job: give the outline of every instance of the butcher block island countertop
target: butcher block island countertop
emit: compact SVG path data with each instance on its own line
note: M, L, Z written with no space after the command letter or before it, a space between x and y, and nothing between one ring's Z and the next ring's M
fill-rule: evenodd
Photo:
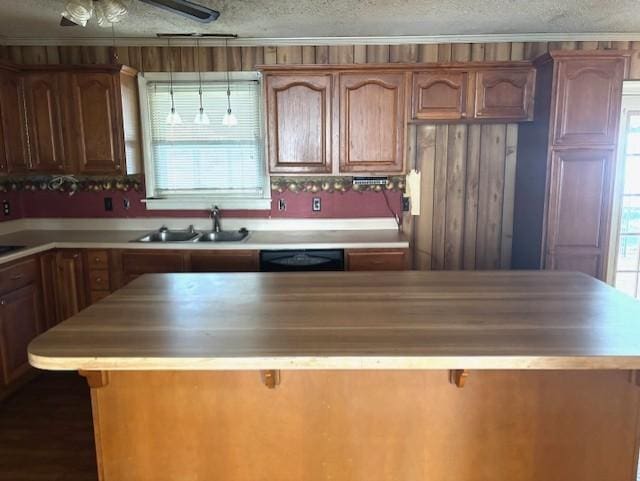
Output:
M37 338L30 346L31 363L43 369L79 370L90 386L100 481L257 481L636 481L640 427L640 310L638 302L585 275L557 272L342 272L336 273L188 274L146 275Z
M640 303L585 275L573 272L466 272L187 274L146 275L36 339L29 348L31 363L38 368L54 370L253 370L276 369L640 369Z

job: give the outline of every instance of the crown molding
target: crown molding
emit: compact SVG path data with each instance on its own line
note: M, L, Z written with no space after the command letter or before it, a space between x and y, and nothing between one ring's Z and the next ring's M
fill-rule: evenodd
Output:
M509 34L455 35L411 36L373 36L351 37L293 37L289 38L249 37L228 40L228 46L286 46L325 45L329 46L344 45L385 45L418 44L520 42L603 41L631 41L640 40L640 32L628 33L543 33ZM114 39L107 37L85 37L63 38L31 37L14 37L0 36L0 44L8 46L14 45L27 46L143 46L167 46L167 38L149 37L121 37ZM225 46L225 40L210 38L199 38L199 46ZM171 38L171 46L195 46L195 38Z

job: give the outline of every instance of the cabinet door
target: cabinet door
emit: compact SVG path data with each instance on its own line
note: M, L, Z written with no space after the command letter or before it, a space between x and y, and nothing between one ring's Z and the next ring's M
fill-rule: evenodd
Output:
M551 177L548 207L547 254L547 262L545 267L553 269L577 269L597 277L603 276L602 261L605 257L609 233L610 211L613 184L612 173L613 152L609 150L582 150L556 151L552 153Z
M585 57L575 59L562 59L558 61L556 74L557 92L555 107L555 125L554 144L576 146L594 145L611 146L615 145L617 138L617 130L625 63L623 58L590 59Z
M121 251L118 262L121 273L116 274L121 283L118 287L124 285L143 274L152 273L177 273L186 271L188 253L185 251L163 251L131 250L131 251Z
M57 253L57 268L58 272L57 283L58 287L57 292L57 301L60 314L60 320L64 320L76 314L86 307L86 296L84 278L84 267L81 252L78 250L62 250Z
M191 254L191 272L255 272L259 271L259 260L258 251L248 250L218 250L220 251L200 252L193 251Z
M435 71L431 72L421 72L413 74L412 89L412 120L452 120L465 119L467 115L467 105L469 76L468 72L457 72L447 73Z
M25 81L26 115L27 119L31 160L31 168L35 171L45 173L62 173L65 169L65 150L63 138L63 120L61 104L62 84L62 74L53 72L46 72L42 73L26 73Z
M474 117L478 119L497 120L533 120L534 91L535 87L535 69L530 69L495 69L478 71L476 75L476 92Z
M81 174L107 174L120 173L124 163L122 143L122 122L119 107L119 101L118 84L116 76L110 73L74 73L71 77L73 108L74 113L73 117L76 127L74 137L75 143L74 147L77 153L77 168Z
M406 249L387 249L371 250L361 249L359 250L350 250L346 252L346 270L351 271L396 271L408 269L408 254Z
M0 72L0 137L2 141L0 147L0 171L10 173L23 173L28 170L29 164L26 137L26 126L24 104L24 93L22 77L12 72Z
M42 290L43 306L43 326L45 331L56 325L62 320L58 300L59 294L58 277L59 279L57 256L56 252L48 252L40 256L40 263Z
M405 125L405 73L381 73L371 72L369 73L340 74L339 111L340 124L339 128L340 144L340 171L348 173L352 172L379 173L402 172L404 167Z
M331 173L331 119L332 79L331 75L291 75L279 76L269 75L266 81L268 150L270 171L276 173Z
M40 316L38 291L35 284L30 284L17 290L6 294L0 297L0 350L2 357L4 379L7 384L17 379L29 369L27 347L31 340L37 336Z

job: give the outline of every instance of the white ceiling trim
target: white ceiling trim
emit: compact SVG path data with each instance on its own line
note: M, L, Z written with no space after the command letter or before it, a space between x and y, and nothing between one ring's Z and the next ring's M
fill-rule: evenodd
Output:
M354 37L309 37L287 38L249 37L228 40L230 46L263 46L346 45L389 45L414 44L471 43L510 42L551 42L574 41L629 41L640 40L640 32L636 33L574 33L570 34L554 33L506 34L410 36L376 36ZM114 39L107 37L45 38L31 37L6 37L0 36L0 44L9 46L14 45L33 46L37 45L80 46L114 46ZM167 46L167 38L150 37L120 37L115 39L115 46ZM222 46L226 43L223 39L205 38L199 38L199 45L204 46ZM170 41L172 46L195 46L195 39L189 38L174 38Z

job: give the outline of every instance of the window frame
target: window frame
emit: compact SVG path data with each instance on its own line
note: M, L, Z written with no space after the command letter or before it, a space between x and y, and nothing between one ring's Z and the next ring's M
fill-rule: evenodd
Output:
M143 200L148 210L180 210L191 209L195 210L211 208L214 204L224 209L248 209L267 210L271 208L271 197L270 182L266 159L265 129L263 111L263 96L262 75L258 72L229 72L230 81L257 81L259 94L258 110L261 148L262 152L262 167L264 174L263 196L242 198L237 196L209 195L198 193L161 197L156 196L155 175L155 166L153 154L150 111L149 107L148 86L149 82L170 81L170 76L168 72L145 72L138 75L140 114L143 147L146 199ZM198 82L198 72L177 72L172 74L174 82ZM202 72L202 82L213 81L219 82L226 81L227 72ZM233 84L231 98L233 107Z

